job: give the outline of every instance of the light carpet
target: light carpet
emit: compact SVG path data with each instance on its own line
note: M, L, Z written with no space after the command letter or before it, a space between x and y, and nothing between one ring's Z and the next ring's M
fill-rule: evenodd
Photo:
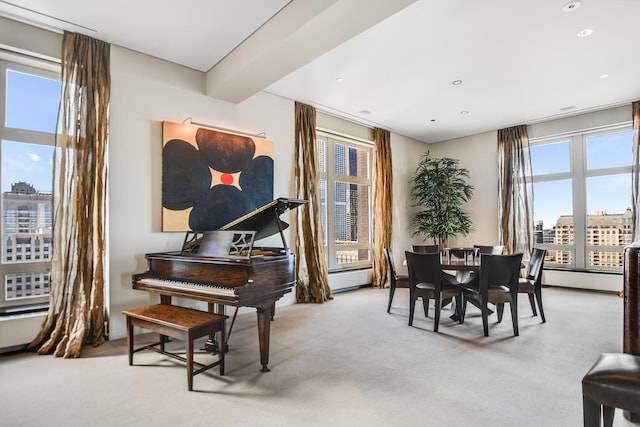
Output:
M490 338L483 337L479 310L470 305L464 325L451 322L445 309L438 334L433 332L432 313L425 319L419 303L413 328L408 326L408 289L397 289L391 314L386 313L388 290L366 288L334 295L334 299L324 304L301 304L279 307L271 327L270 373L260 373L255 314L240 314L231 336L225 377L218 377L216 368L194 377L194 392L187 392L185 365L153 352L136 353L133 367L128 366L125 340L114 340L96 348L85 348L81 358L71 360L25 353L0 356L0 426L196 426L483 426L582 426L581 379L601 353L622 351L622 298L612 294L552 288L543 289L547 324L542 324L539 317L533 317L526 297L519 300L520 337L514 337L508 308L500 325L490 316ZM632 426L617 409L615 427ZM154 337L143 335L140 342Z

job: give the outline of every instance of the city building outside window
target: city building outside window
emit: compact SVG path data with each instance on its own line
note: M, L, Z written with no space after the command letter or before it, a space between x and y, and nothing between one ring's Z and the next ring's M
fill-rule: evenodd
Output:
M371 209L372 203L371 166L374 146L370 143L318 131L317 138L318 169L320 174L320 191L321 213L324 242L329 271L337 271L371 266Z
M50 283L50 257L52 253L52 180L56 122L60 96L61 85L58 65L42 62L42 68L31 58L16 57L0 58L2 100L5 104L0 110L2 117L0 129L0 184L2 188L1 206L2 214L0 229L0 314L10 314L39 307L45 307L49 299Z
M631 191L632 134L631 126L625 126L591 132L586 132L550 139L532 140L530 146L533 177L535 246L549 250L544 266L590 271L622 272L624 255L623 248L632 242Z

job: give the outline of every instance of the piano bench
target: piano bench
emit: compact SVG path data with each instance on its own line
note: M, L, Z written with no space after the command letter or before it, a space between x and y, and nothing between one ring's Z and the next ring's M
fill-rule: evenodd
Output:
M214 334L218 329L221 334L219 343L225 343L225 322L227 316L205 312L193 309L165 304L156 304L123 311L126 318L129 365L133 365L133 353L147 349L186 362L187 368L188 390L193 391L193 376L219 365L219 374L224 376L224 345L218 345L218 360L208 365L204 365L193 360L194 352L194 340L207 335ZM134 325L157 333L161 336L159 342L134 349L134 336L133 331ZM186 347L186 357L165 350L165 343L169 337L185 341ZM198 369L194 371L194 364Z

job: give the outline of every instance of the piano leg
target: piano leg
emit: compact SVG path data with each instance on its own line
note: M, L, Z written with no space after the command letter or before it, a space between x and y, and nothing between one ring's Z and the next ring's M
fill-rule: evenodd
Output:
M271 370L267 367L269 360L269 351L270 329L270 323L273 313L274 304L269 304L265 306L256 308L257 313L257 317L260 352L260 359L262 367L261 372L268 372Z

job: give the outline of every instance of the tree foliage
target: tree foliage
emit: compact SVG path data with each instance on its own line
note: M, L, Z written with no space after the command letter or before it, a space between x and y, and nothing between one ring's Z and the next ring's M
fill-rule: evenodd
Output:
M410 184L413 207L419 207L423 210L416 213L412 220L413 236L424 234L444 247L448 238L458 234L467 235L472 229L472 224L468 213L463 209L463 205L469 201L473 194L474 187L466 182L469 177L468 169L458 167L458 160L446 157L440 158L431 157L429 151L422 156Z

